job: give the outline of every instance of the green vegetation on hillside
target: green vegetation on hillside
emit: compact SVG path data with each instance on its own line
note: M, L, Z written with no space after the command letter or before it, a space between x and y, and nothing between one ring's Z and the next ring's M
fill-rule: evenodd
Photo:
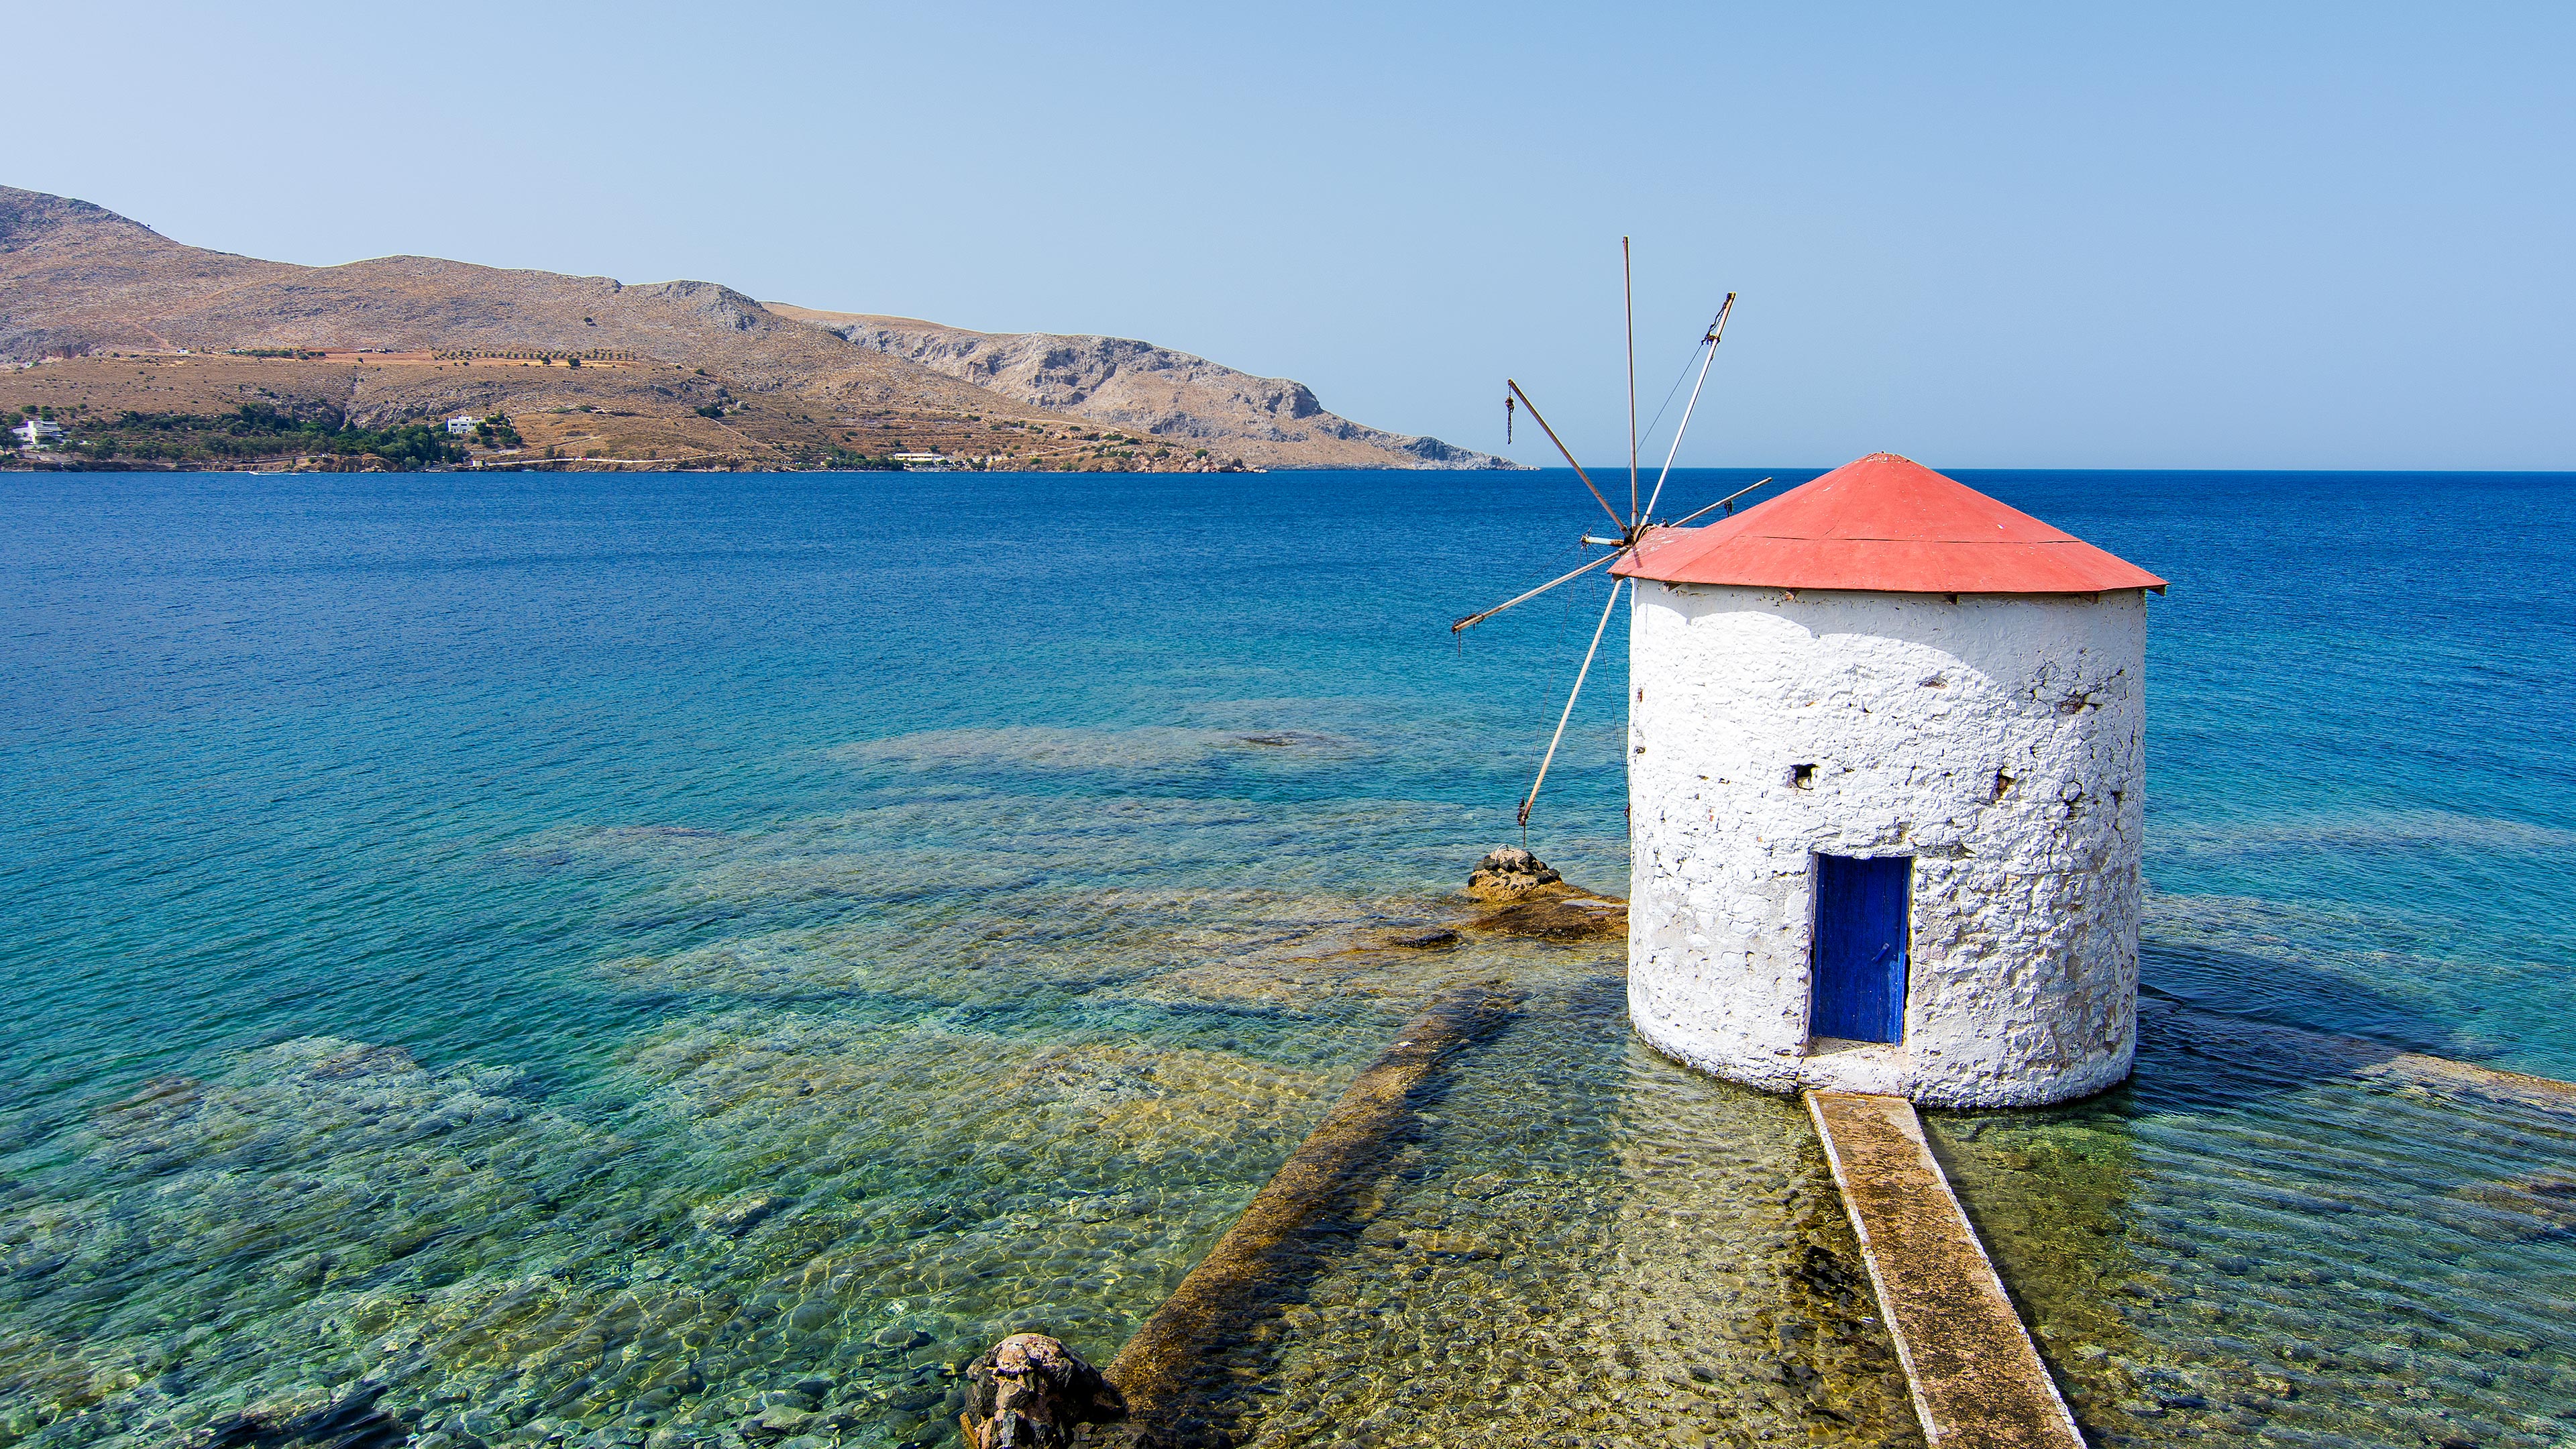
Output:
M68 451L98 462L125 460L142 463L239 462L284 457L377 458L387 467L403 470L464 460L468 454L435 424L401 423L379 428L352 427L335 418L302 418L265 404L249 404L223 415L123 411L114 417L86 419L66 440ZM482 426L516 440L516 431L496 415Z
M835 445L823 466L835 471L903 471L905 466L890 457L871 456Z

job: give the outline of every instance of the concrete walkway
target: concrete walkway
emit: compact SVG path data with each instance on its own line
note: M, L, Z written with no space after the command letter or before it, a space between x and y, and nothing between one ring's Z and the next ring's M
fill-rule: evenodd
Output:
M2017 1446L2081 1449L2083 1436L2028 1336L1926 1141L1913 1107L1903 1098L1809 1091L1804 1098L1825 1146L1842 1199L1858 1236L1878 1300L1910 1382L1915 1409L1934 1449Z

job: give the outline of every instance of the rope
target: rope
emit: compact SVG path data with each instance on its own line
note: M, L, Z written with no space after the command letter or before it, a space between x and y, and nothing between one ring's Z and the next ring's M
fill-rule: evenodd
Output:
M1681 367L1672 386L1658 411L1645 429L1643 437L1650 439L1664 414L1669 410L1670 403L1677 394L1682 380L1689 376L1691 363L1696 359L1701 346L1705 345L1705 339L1695 345Z

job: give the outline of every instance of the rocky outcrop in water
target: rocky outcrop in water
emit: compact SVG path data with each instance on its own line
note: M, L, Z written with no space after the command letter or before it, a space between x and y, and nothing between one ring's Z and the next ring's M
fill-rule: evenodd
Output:
M1119 1390L1096 1368L1058 1340L1035 1332L1009 1336L969 1364L966 1406L959 1419L967 1449L1061 1449L1072 1444L1081 1424L1116 1421L1127 1409Z
M1590 896L1579 896L1567 891L1564 895L1542 894L1507 904L1486 914L1477 924L1496 934L1565 943L1614 940L1625 936L1627 919L1624 903Z
M1620 902L1583 891L1563 883L1560 873L1522 847L1502 847L1488 854L1470 875L1466 891L1471 898L1492 907L1474 923L1479 929L1503 935L1562 942L1612 940L1626 934L1626 907Z
M1560 883L1561 875L1524 848L1508 846L1496 849L1483 858L1469 877L1467 890L1470 897L1479 901L1496 902L1521 899L1540 887Z

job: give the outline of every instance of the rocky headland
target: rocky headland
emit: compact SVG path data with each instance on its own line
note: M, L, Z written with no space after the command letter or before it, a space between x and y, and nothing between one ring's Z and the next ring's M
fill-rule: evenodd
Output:
M1399 435L1350 421L1325 410L1309 388L1293 380L1257 377L1192 355L1130 339L1091 335L982 333L913 319L821 312L771 302L776 314L813 323L851 342L1036 406L1147 434L1267 457L1301 457L1305 466L1479 468L1509 466L1502 460L1429 437Z

